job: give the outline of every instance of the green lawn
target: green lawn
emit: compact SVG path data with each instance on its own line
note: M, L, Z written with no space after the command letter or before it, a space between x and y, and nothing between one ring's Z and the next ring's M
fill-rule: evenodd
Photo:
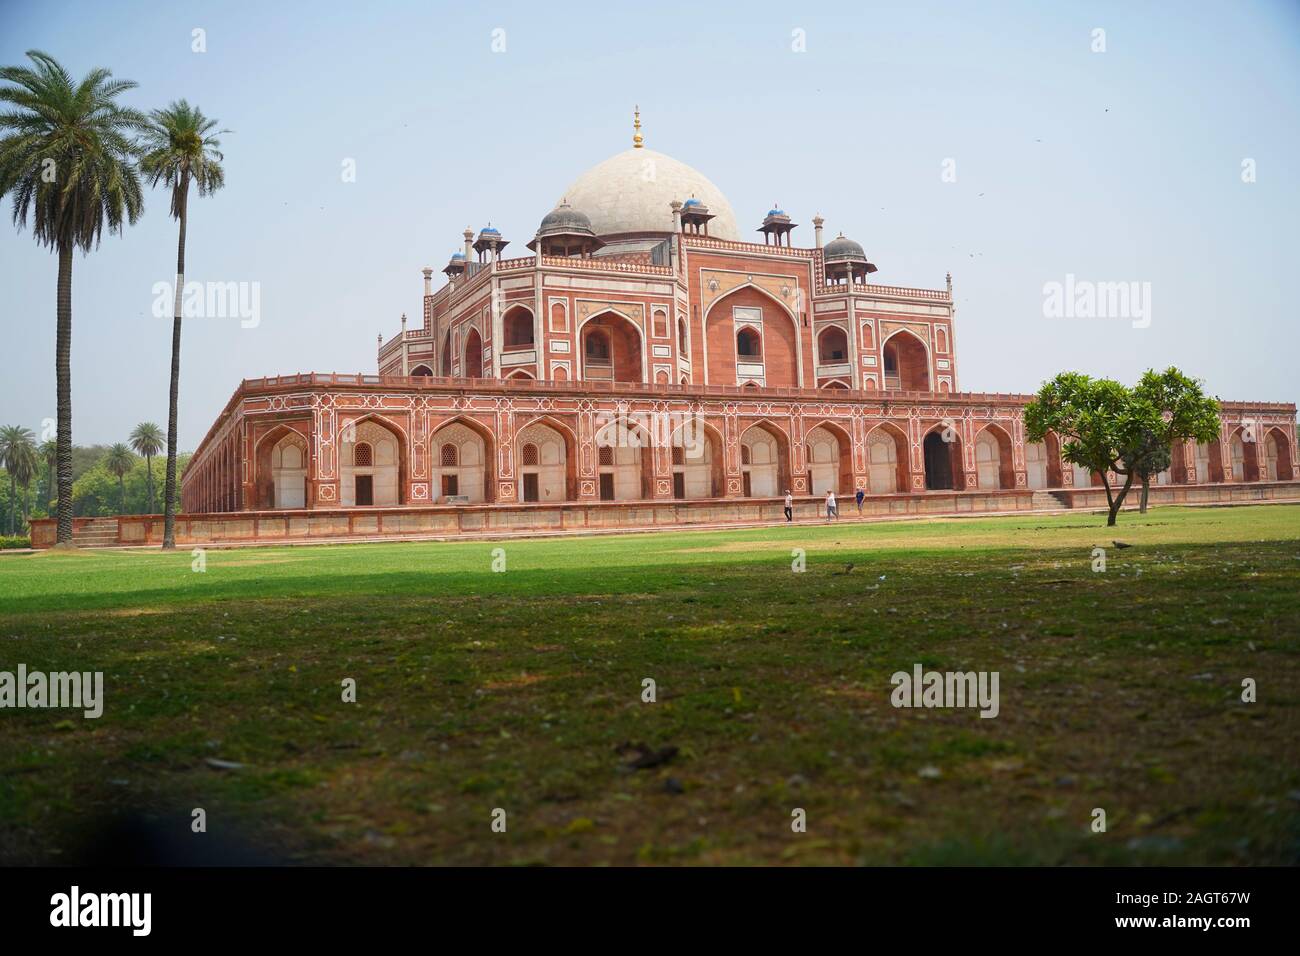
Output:
M61 710L0 710L0 858L20 862L77 862L90 820L141 810L184 840L219 841L233 832L275 859L308 862L452 864L1295 863L1300 861L1300 505L1126 512L1115 530L1092 514L861 524L854 521L766 529L497 542L418 543L208 551L206 573L192 572L190 552L106 552L0 557L0 670L103 670L107 704L99 721ZM890 675L920 662L927 669L1000 671L1000 716L982 720L974 710L904 710L890 706ZM649 769L629 769L625 742L678 748L672 760ZM208 834L189 834L189 808L207 809ZM1244 677L1258 681L1258 703L1239 700ZM1107 810L1108 832L1089 832L1094 807ZM341 702L341 680L356 679L358 702ZM657 681L658 702L641 702L642 678ZM807 550L807 572L791 572L792 548ZM792 809L807 811L807 833L791 832ZM1092 571L1092 547L1106 547L1107 571ZM507 811L507 833L490 830L493 808ZM507 571L492 572L493 548L504 548Z

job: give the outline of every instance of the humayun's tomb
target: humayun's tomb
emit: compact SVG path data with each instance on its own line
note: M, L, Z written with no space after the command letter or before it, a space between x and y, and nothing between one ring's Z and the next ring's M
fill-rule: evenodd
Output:
M447 280L435 291L432 268L424 268L423 319L378 345L378 374L299 374L243 381L196 450L183 476L178 541L644 526L779 518L785 488L799 498L799 515L811 515L827 489L849 497L862 486L870 514L955 513L1098 505L1100 478L1062 461L1056 440L1027 443L1021 409L1032 396L961 392L951 276L940 289L908 288L870 283L875 267L860 244L841 234L824 242L822 218L812 218L813 246L794 244L795 223L781 208L768 209L746 240L724 193L695 169L643 146L638 124L633 146L582 173L540 223L523 256L509 255L510 240L492 227L464 231L464 245L441 270ZM1299 497L1295 404L1224 402L1219 440L1173 448L1173 464L1153 489L1153 501L1186 503ZM120 543L158 542L160 520L122 518ZM695 421L696 440L684 442L645 435L661 422Z

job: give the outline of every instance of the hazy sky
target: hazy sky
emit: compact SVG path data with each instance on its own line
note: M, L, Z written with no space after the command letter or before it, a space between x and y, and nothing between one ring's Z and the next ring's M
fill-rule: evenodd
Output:
M883 283L941 288L947 271L954 275L960 385L964 390L1029 391L1064 367L1131 381L1146 367L1178 364L1223 398L1296 401L1297 312L1285 276L1297 274L1297 147L1300 143L1300 5L1294 2L884 3L510 3L0 2L0 63L19 63L29 47L49 51L77 76L101 64L141 85L125 101L149 109L184 96L233 131L223 138L228 187L213 198L191 197L187 279L260 283L260 325L244 329L236 318L189 321L182 351L181 447L192 450L242 378L302 371L375 371L376 334L394 335L402 312L419 322L423 265L442 268L466 225L500 227L517 255L568 183L585 169L630 145L632 104L640 103L647 145L701 169L730 199L745 234L776 201L801 224L795 241L812 245L812 215L865 245ZM74 441L120 441L142 419L166 424L170 320L153 317L154 284L173 278L177 229L158 190L139 223L74 263ZM0 313L4 360L0 423L33 427L54 416L55 257L6 222L0 229ZM1150 326L1121 319L1046 317L1044 284L1077 280L1150 283ZM205 30L206 52L192 52L194 29ZM356 182L343 182L344 160L356 160ZM1094 52L1096 28L1104 29L1105 52ZM1242 182L1248 158L1257 181Z

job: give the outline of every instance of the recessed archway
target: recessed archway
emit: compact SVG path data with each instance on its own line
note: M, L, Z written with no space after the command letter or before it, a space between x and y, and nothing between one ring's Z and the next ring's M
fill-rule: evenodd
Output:
M825 421L808 431L805 438L810 494L822 495L829 491L839 494L848 494L853 488L852 443L848 434L838 425Z
M429 442L432 462L433 496L436 501L443 502L448 498L463 498L470 503L489 502L493 496L493 446L491 434L480 424L469 419L457 418L440 426L433 434Z
M481 378L483 374L483 349L481 337L476 329L471 329L467 335L463 365L463 376L471 378Z
M575 500L577 496L577 458L576 441L570 429L560 422L547 416L532 421L519 430L516 436L516 458L520 480L519 500L528 503L535 502L540 503Z
M795 387L801 384L800 353L797 322L787 306L765 290L747 283L723 295L710 305L704 314L706 373L708 385L736 385L760 376L753 366L761 366L763 383L768 387ZM744 326L761 331L761 357L743 357L737 352L738 334Z
M775 497L782 494L790 487L789 472L789 441L785 433L773 424L763 421L750 426L740 435L742 483L742 494L746 497Z
M976 455L977 487L984 490L1007 489L1015 489L1015 479L1012 443L1008 434L996 424L988 424L977 434L975 449Z
M871 494L906 493L910 487L910 470L908 466L908 445L905 433L890 422L878 424L869 434L867 440L868 470L868 488Z
M698 419L680 425L670 440L673 478L673 498L690 500L723 497L725 488L725 467L722 436L717 429Z
M923 453L925 472L925 486L927 490L963 490L965 485L961 440L953 427L941 423L933 428L923 439Z
M1229 447L1232 470L1232 480L1236 482L1257 482L1260 477L1257 447L1258 441L1244 441L1244 429L1240 427L1232 433L1229 442Z
M253 506L258 509L306 508L306 475L309 466L310 454L304 426L303 430L296 429L287 423L276 426L257 439L253 455L254 475ZM287 453L288 446L296 446L299 454Z
M582 378L586 380L640 383L646 381L641 331L631 319L615 311L605 311L585 321L580 330L580 353L582 357Z
M918 391L930 391L929 353L927 347L916 335L906 330L899 330L886 339L883 345L885 388Z
M595 436L597 460L598 494L601 500L621 501L642 499L652 497L653 481L653 457L652 438L644 429L633 425L627 419L617 418L598 430Z
M372 415L342 425L339 444L340 504L345 507L392 506L403 504L406 475L406 446L401 429L381 417Z
M841 364L848 361L848 344L847 335L844 329L838 326L830 326L822 330L818 337L818 354L819 364L826 365Z
M1265 479L1269 481L1291 481L1294 473L1289 438L1281 428L1271 428L1265 436Z
M414 377L431 377L433 374L432 369L428 366L424 364L418 364L410 370L410 375Z
M502 352L525 351L534 348L534 318L530 309L521 305L514 305L503 316L503 330L504 340Z

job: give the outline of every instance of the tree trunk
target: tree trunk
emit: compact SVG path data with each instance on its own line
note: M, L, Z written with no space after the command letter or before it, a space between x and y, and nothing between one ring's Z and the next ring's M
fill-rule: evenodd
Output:
M1117 522L1117 516L1127 495L1131 488L1133 480L1133 476L1130 472L1126 477L1125 483L1117 496L1112 499L1108 482L1107 486L1108 499L1111 499L1111 504L1107 524L1109 526L1115 526ZM1103 481L1109 482L1104 476Z
M71 330L71 288L73 253L72 245L62 244L59 249L57 300L56 367L56 404L57 408L56 465L58 492L56 545L73 546L72 457L72 420L70 374Z
M16 494L16 481L12 473L10 475L10 484L9 533L11 536L15 534L15 521L17 513Z
M124 477L123 475L119 475L119 515L126 515L126 507Z
M1150 481L1149 476L1143 475L1141 479L1141 489L1140 506L1139 510L1142 515L1147 513L1150 486Z
M170 378L165 496L163 549L175 549L175 533L178 406L178 394L182 321L182 295L184 283L187 210L188 175L183 175L180 186L178 247Z
M148 507L150 515L154 513L154 488L151 464L151 456L146 455L147 482Z

